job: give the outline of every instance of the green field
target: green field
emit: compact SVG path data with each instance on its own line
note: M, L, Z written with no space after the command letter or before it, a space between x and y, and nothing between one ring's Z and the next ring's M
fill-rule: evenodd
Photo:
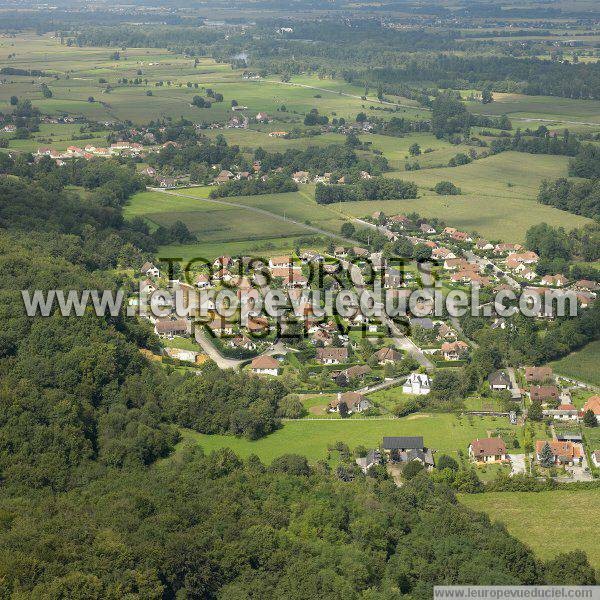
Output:
M198 238L198 243L161 247L160 256L175 256L187 259L200 256L210 258L225 254L236 254L293 250L299 243L302 248L320 248L322 243L315 243L314 236L321 237L312 227L339 234L341 225L346 219L335 209L315 204L312 186L302 186L300 192L220 199L221 202L240 204L265 210L286 220L245 209L241 207L207 201L211 187L198 187L183 189L176 192L143 192L136 194L126 206L124 211L126 218L143 217L153 230L160 226L168 226L179 220L183 221Z
M183 197L161 192L143 192L134 196L125 210L125 217L141 216L154 228L160 226L168 227L181 220L197 236L199 244L241 242L264 242L271 239L297 237L310 233L306 227L262 214L258 214L236 206L231 206L200 200L207 197L207 188L192 188L184 193L191 195L193 193L196 197ZM277 195L274 195L273 202L277 201Z
M457 455L458 450L465 452L470 442L477 437L486 437L488 432L499 428L517 431L516 427L510 426L507 419L481 418L477 417L470 420L450 414L425 414L419 413L400 419L375 419L325 420L321 419L311 420L286 421L281 429L261 439L255 441L223 435L205 435L189 431L185 431L185 439L199 444L208 452L223 447L229 447L241 456L246 457L252 454L258 455L263 461L268 462L279 455L287 453L297 453L305 456L311 461L325 459L327 455L327 446L343 440L351 448L361 445L376 447L381 443L383 436L404 435L423 435L426 446L436 450L438 455L442 453Z
M560 553L578 550L585 550L591 563L595 568L600 569L600 554L598 550L598 532L600 528L600 513L597 509L600 499L600 489L593 490L563 490L534 493L526 492L510 492L461 495L460 499L462 503L475 510L487 513L492 519L504 522L510 533L531 547L538 557L545 559L552 558Z
M315 244L313 235L307 236L282 237L233 242L211 242L161 246L157 254L158 258L175 257L187 260L199 257L212 260L223 255L236 256L245 255L266 256L294 251L298 244L304 250L309 249L322 250L324 245L319 243Z
M249 116L261 110L278 116L280 122L291 126L302 121L304 113L315 107L322 113L352 118L360 111L375 113L369 107L382 105L376 98L361 101L356 89L341 81L321 80L315 76L295 77L288 85L276 80L242 80L242 70L233 70L227 63L219 63L205 56L195 69L193 59L159 48L126 48L118 61L109 59L113 50L105 48L66 46L49 34L40 36L28 32L15 38L0 39L0 62L16 68L36 68L58 75L60 79L45 79L54 95L49 99L42 96L38 81L25 76L11 76L10 81L0 87L0 111L10 109L8 101L11 95L29 98L45 113L81 115L96 120L129 120L140 125L153 119L169 117L176 119L182 116L197 122L209 123L224 119L231 114L230 101L235 98L240 105L247 106ZM192 96L203 93L201 87L211 87L224 95L224 102L212 104L211 109L201 109L191 106ZM139 69L147 82L136 86L118 84L117 80L124 77L130 79L137 76ZM425 109L402 108L399 114L412 117L425 116ZM112 88L108 91L98 82L100 78L106 79ZM197 83L201 88L187 87L187 82ZM283 104L287 109L285 113L276 113ZM150 90L154 94L150 97L145 94ZM15 57L8 59L8 55L15 53ZM95 102L87 101L92 96Z
M600 341L596 341L589 344L579 351L572 353L558 361L550 363L556 373L574 378L600 387L600 373L599 369L600 361Z
M381 209L387 214L405 213L415 211L423 215L443 219L447 224L471 231L476 231L489 239L522 242L528 227L541 222L570 229L590 222L590 220L538 203L536 199L540 182L544 179L551 179L566 175L567 161L565 157L506 152L454 168L426 169L408 172L393 172L388 176L399 177L416 182L419 187L419 197L413 200L352 202L334 206L351 216L363 217ZM430 190L434 184L447 179L462 189L462 196L439 196Z
M255 207L300 223L316 227L334 233L339 233L342 224L347 220L337 208L317 204L314 199L314 185L301 185L298 192L234 197L218 199L227 203L242 204L249 207ZM206 197L206 188L191 188L177 191L177 193L197 197ZM283 235L289 224L279 220ZM257 214L254 218L260 220L264 219L264 214Z
M578 100L545 96L529 96L518 94L508 94L494 93L494 102L485 106L474 102L466 103L470 110L475 113L493 115L497 116L507 114L513 123L513 127L536 129L543 124L550 128L562 128L566 127L572 130L590 130L588 123L596 125L600 124L600 101L584 100Z

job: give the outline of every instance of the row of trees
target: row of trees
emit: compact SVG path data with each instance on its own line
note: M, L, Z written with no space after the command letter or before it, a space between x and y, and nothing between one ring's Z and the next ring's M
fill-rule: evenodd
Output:
M261 170L266 172L281 168L293 171L306 171L316 174L322 174L326 172L340 172L344 173L365 171L371 174L378 174L389 169L387 161L383 156L377 156L369 159L359 157L355 151L348 145L333 144L325 146L310 146L304 150L290 148L283 152L270 153L260 147L254 152L255 159L261 163Z
M360 180L352 185L333 185L317 184L315 191L315 199L318 204L329 204L339 202L344 202L366 200L375 200L412 199L417 197L417 186L412 182L396 179L391 179L380 177L377 177L365 180Z
M236 196L256 195L293 192L298 190L298 186L288 175L282 174L270 175L266 180L259 179L239 180L232 180L212 189L209 195L213 198Z

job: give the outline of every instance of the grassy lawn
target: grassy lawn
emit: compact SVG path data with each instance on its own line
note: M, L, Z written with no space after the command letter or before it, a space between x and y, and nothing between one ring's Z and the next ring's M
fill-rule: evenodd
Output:
M459 449L465 452L469 443L475 438L487 436L488 432L498 428L515 430L506 419L482 418L476 417L470 420L450 414L429 414L419 413L400 419L301 420L285 422L281 429L266 437L255 441L223 435L205 435L190 431L184 431L184 439L201 445L208 452L223 447L229 447L244 458L254 453L267 463L283 453L294 453L304 455L312 462L327 458L327 446L341 440L353 448L360 445L375 447L381 443L383 436L406 435L422 435L426 445L437 451L437 455L444 453L456 456Z
M572 353L558 361L550 363L556 373L574 378L600 387L600 341L595 341L587 345L579 351Z
M185 350L189 350L198 352L202 352L202 348L190 337L183 337L177 336L172 339L165 340L163 346L171 348L175 348Z
M409 399L415 399L416 396L409 394L402 393L402 386L396 386L394 387L388 388L369 394L368 398L378 406L381 406L390 411L391 411L399 404Z
M561 553L580 549L586 551L589 559L596 569L600 569L600 554L598 550L598 532L600 528L600 513L596 508L600 501L600 489L594 490L563 490L534 493L518 492L489 493L470 495L460 495L461 502L473 509L488 513L492 519L504 522L510 533L531 547L540 558L549 559Z

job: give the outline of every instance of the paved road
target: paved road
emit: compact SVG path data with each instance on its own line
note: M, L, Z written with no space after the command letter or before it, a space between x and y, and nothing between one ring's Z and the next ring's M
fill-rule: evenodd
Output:
M223 356L217 349L204 331L202 331L202 327L197 326L194 333L196 342L200 345L203 350L217 365L220 369L234 369L239 367L244 361L240 360L232 359Z
M392 340L397 348L402 350L412 357L422 366L429 370L435 369L434 365L426 356L416 344L401 331L391 318L387 317L383 310L380 319L383 324L387 326L392 334ZM341 259L340 262L347 270L350 266L350 277L359 292L364 288L364 280L359 267Z
M418 362L422 366L429 370L433 370L435 366L412 340L403 334L393 320L387 317L382 317L382 321L388 326L393 336L393 341L396 347L404 351Z

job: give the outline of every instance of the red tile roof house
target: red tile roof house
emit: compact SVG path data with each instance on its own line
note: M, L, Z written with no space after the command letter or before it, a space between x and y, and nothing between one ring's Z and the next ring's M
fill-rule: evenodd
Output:
M195 284L197 288L202 289L213 287L207 274L200 274L196 277L195 282Z
M567 280L561 273L556 275L544 275L541 279L541 284L545 286L561 287L566 286Z
M318 348L316 354L316 360L322 364L341 364L347 362L348 358L348 352L347 348L326 347L328 348Z
M308 286L308 279L299 272L297 271L293 271L287 275L289 276L284 277L283 282L283 286L286 288L304 288Z
M254 374L261 375L267 375L278 376L280 371L280 365L278 361L274 358L270 356L258 356L252 360L251 367Z
M444 262L444 269L454 271L467 269L476 270L478 271L479 269L478 265L469 263L468 261L462 258L447 258Z
M539 257L536 253L531 251L520 253L514 253L510 254L507 258L507 265L509 262L513 263L534 264L539 261Z
M583 413L590 410L595 414L597 422L600 424L600 396L593 396L588 399L584 405L583 409Z
M540 367L530 366L532 367L525 367L525 379L527 383L541 383L546 382L553 381L553 372L551 367L544 366Z
M570 441L547 440L538 440L536 443L536 457L539 462L540 456L543 448L547 443L550 447L553 455L553 460L555 464L581 465L583 458L583 449L580 444L576 444Z
M233 324L228 322L223 318L216 318L207 325L215 336L220 337L226 335L233 335Z
M470 457L477 462L490 463L503 462L509 460L505 443L502 438L486 438L473 440L469 446L468 451Z
M412 223L410 219L404 215L394 215L388 218L388 222L391 224L398 225L402 229L406 227L411 225Z
M455 232L451 234L451 238L456 241L463 242L469 242L469 243L473 241L473 239L468 233L459 231L455 231Z
M444 247L440 247L432 250L432 258L437 259L452 259L457 257L450 249Z
M372 407L372 403L363 395L357 392L347 392L343 393L338 393L337 398L330 402L329 407L330 412L339 412L339 406L341 403L345 403L348 409L348 413L355 413L362 412Z
M146 279L140 283L140 292L146 294L150 294L154 292L157 288L156 287L151 279Z
M143 274L148 276L149 277L159 277L160 273L159 269L152 263L151 262L147 262L141 267L140 272Z
M240 335L228 341L228 346L234 348L238 348L246 350L255 350L257 346L255 342L249 338L243 335Z
M213 263L213 267L216 269L224 268L228 268L232 265L233 261L233 259L229 256L224 255L217 258Z
M293 267L292 256L277 256L269 258L269 269L278 268L284 268L288 269Z
M396 350L392 348L382 348L373 354L376 357L378 364L382 365L390 363L399 362L402 358L401 353Z
M553 402L558 400L560 395L557 386L550 385L544 386L533 385L530 390L530 396L532 401L538 401L542 403Z
M310 173L305 171L298 171L294 173L293 172L292 178L295 183L297 183L304 184L309 182L310 180Z
M573 285L574 289L582 291L587 291L594 292L600 289L600 285L596 282L588 280L577 280Z
M494 248L494 254L504 254L512 252L518 252L524 248L520 244L506 243L497 244Z
M451 361L460 360L468 351L469 345L465 342L460 340L455 342L444 342L441 347L441 351L443 356L446 361Z

